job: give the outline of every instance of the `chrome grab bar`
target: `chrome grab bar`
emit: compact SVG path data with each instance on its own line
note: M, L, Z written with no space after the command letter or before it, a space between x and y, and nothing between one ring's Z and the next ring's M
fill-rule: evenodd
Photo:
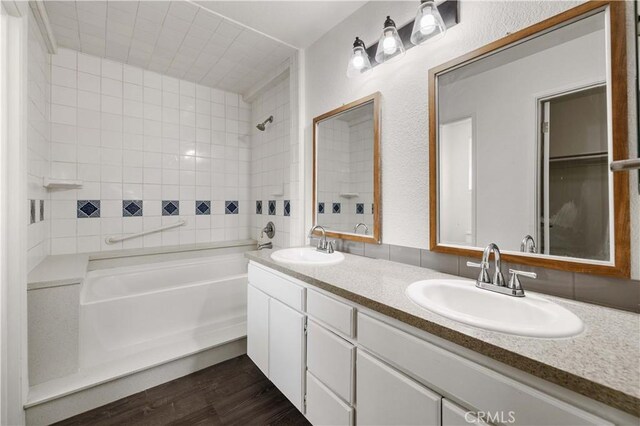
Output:
M627 171L629 170L640 169L640 158L636 158L634 159L618 160L610 163L610 169L612 172Z
M115 243L135 238L147 235L158 232L175 228L186 225L186 220L179 220L178 222L168 225L152 229L138 233L119 237L108 237L104 240L108 244L115 244Z

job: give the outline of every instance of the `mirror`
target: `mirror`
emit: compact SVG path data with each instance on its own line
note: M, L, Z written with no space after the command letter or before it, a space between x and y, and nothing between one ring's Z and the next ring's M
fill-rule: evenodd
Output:
M609 172L609 164L613 159L626 158L627 146L624 3L589 2L491 44L431 71L431 186L431 250L475 256L489 243L494 242L516 263L622 276L629 275L629 214L627 178Z
M329 237L373 243L380 243L380 201L379 128L380 94L376 93L328 112L314 119L313 124L314 179L313 184L314 225L324 226Z

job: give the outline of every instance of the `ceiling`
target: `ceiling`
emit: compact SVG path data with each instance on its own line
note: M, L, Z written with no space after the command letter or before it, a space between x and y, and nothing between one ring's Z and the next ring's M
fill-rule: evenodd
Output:
M305 48L311 45L330 29L364 5L367 1L336 0L330 1L303 0L293 1L235 1L195 0L195 2L209 9L266 34L297 48Z
M45 5L55 37L60 46L125 63L213 87L244 94L263 80L273 75L280 64L295 52L294 48L212 12L196 4L182 0L168 1L46 1Z

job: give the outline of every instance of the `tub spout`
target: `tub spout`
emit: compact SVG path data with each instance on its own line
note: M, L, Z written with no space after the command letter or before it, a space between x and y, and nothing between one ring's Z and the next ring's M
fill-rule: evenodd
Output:
M272 242L268 242L266 243L258 243L257 248L257 250L268 249L272 249L273 247L273 246Z

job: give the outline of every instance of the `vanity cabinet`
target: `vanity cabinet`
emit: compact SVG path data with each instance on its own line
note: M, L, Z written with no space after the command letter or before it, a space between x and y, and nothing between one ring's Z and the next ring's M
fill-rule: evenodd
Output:
M604 406L569 391L561 393L551 385L510 370L505 365L429 335L414 328L335 296L261 265L249 264L248 321L248 355L269 378L314 425L461 425L478 416L473 424L504 423L519 425L613 425L609 421L588 412ZM463 401L466 408L452 401Z

